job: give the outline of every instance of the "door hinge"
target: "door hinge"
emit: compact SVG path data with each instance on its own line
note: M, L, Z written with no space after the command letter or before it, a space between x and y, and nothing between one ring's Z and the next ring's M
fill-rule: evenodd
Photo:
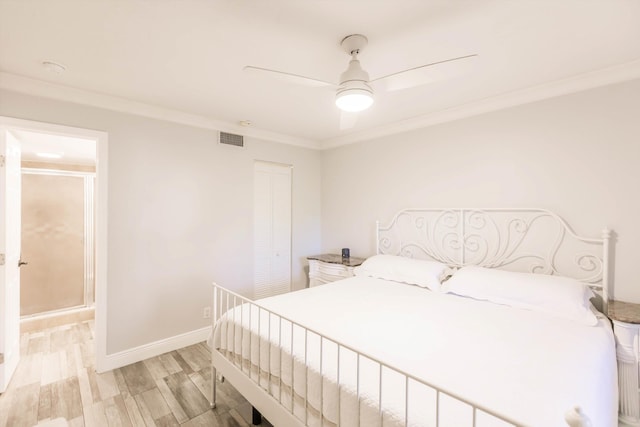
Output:
M5 163L5 157L4 155L0 155L0 167L4 167Z
M5 265L5 254L0 254L0 266L3 265Z

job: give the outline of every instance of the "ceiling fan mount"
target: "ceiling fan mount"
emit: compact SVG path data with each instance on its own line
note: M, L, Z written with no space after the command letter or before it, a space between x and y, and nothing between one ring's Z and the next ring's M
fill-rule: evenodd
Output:
M343 38L340 44L345 52L349 55L357 55L366 47L368 43L368 39L364 35L358 34L353 34L347 36Z

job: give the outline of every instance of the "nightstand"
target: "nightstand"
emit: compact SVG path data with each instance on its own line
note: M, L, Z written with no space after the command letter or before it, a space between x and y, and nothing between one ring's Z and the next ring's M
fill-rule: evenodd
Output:
M333 254L322 254L308 257L309 265L309 287L312 287L347 278L352 277L354 268L362 264L365 259L353 257L343 259L341 255Z
M618 301L609 301L608 308L608 316L613 322L614 332L616 340L616 346L618 373L619 401L619 420L628 426L640 426L640 408L639 375L640 351L638 347L640 335L640 304L629 303Z

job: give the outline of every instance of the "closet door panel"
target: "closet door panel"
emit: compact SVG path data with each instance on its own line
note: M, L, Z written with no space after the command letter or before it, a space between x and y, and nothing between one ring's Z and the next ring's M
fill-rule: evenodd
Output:
M290 291L291 285L291 166L263 162L256 162L254 172L254 298L261 298Z

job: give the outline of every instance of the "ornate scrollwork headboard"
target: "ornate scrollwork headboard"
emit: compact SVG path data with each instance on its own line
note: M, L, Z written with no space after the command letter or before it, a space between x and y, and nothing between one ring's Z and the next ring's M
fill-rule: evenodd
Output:
M516 271L567 276L583 281L602 293L603 302L607 302L609 291L608 275L609 269L609 249L610 231L605 228L601 238L587 238L576 235L565 221L553 212L541 209L406 209L397 213L386 227L377 223L377 253L398 255L423 259L432 259L457 267L472 265Z

